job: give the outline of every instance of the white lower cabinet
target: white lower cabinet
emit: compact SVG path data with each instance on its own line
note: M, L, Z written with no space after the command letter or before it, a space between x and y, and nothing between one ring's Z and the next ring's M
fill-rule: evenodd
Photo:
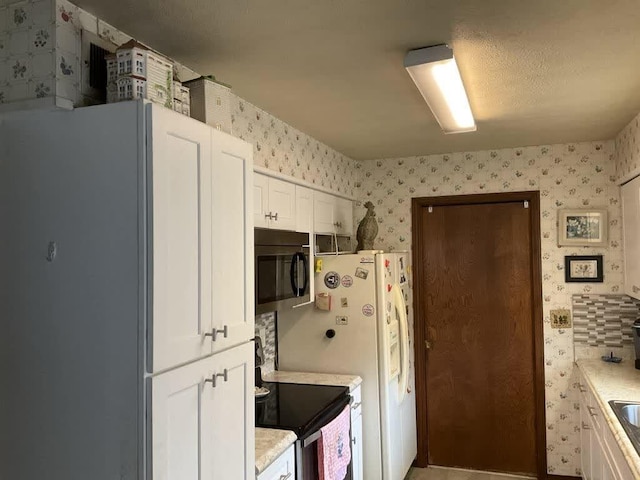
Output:
M248 479L254 470L254 404L246 400L253 397L253 367L250 363L253 352L253 344L247 343L159 375L150 379L151 418L149 435L152 443L151 456L152 480L185 480Z
M257 477L257 480L295 480L296 477L295 472L295 456L294 445L292 445L282 454L268 467Z
M581 444L581 457L582 479L587 480L627 480L634 477L617 442L604 417L604 413L596 400L595 395L587 385L586 380L582 376L579 383L580 392Z
M361 391L361 387L357 386L351 393L353 400L351 406L351 442L352 464L352 480L363 480L363 437Z

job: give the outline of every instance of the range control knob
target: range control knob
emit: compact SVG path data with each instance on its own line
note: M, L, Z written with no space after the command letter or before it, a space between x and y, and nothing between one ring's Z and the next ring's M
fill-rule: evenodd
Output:
M326 337L330 339L334 337L335 337L336 333L334 329L330 329L325 332Z

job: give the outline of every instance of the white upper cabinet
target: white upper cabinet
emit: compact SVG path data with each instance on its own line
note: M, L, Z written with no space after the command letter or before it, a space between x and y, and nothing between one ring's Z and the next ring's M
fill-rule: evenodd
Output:
M253 195L254 227L263 228L268 228L270 223L269 214L268 190L269 186L269 178L263 175L257 174L253 174Z
M335 211L335 221L336 233L340 235L351 235L354 233L353 228L353 202L350 200L342 198L336 198Z
M624 273L625 277L624 286L625 293L635 298L640 299L640 177L637 177L621 187L624 246Z
M296 222L296 194L295 185L291 183L256 173L253 174L254 196L254 227L288 230L295 230Z
M150 372L156 372L197 359L253 337L253 283L248 281L253 275L253 227L251 220L252 147L245 142L213 129L206 125L153 104L148 110L149 140L149 208L151 268L150 354L148 360Z
M152 182L148 190L150 232L149 232L152 272L150 280L152 304L151 312L152 356L149 360L155 372L204 356L212 351L211 341L203 335L212 329L212 291L211 278L212 256L212 226L211 222L212 176L211 127L185 117L181 118L172 111L153 105L148 111L149 140L148 175Z
M315 233L335 233L335 222L334 218L335 212L335 197L321 192L314 192L314 229Z
M313 191L308 188L297 185L295 186L296 198L296 224L295 231L303 233L311 233L313 230Z
M253 226L251 222L253 152L250 144L214 129L212 147L212 205L210 223L212 227L211 286L212 306L210 339L214 352L236 345L254 336L254 287Z
M316 192L314 196L314 227L315 233L324 234L353 235L353 205L351 200L346 199L320 192Z

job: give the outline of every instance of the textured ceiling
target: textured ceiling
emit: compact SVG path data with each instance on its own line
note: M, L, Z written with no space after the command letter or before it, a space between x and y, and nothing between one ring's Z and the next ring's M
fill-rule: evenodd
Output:
M612 138L640 109L640 6L637 0L232 0L77 0L78 5L131 35L202 74L211 74L231 85L237 94L354 159L366 159ZM477 132L453 135L444 135L402 65L406 50L447 42L454 50L478 126Z

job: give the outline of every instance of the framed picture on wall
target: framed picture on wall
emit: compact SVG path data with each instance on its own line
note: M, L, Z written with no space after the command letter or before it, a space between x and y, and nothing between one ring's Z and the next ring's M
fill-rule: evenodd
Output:
M558 246L579 246L602 247L607 246L607 232L608 228L607 213L606 209L562 209L558 211Z
M565 256L565 282L598 283L603 283L603 256L599 255L579 256L575 255L573 256Z

